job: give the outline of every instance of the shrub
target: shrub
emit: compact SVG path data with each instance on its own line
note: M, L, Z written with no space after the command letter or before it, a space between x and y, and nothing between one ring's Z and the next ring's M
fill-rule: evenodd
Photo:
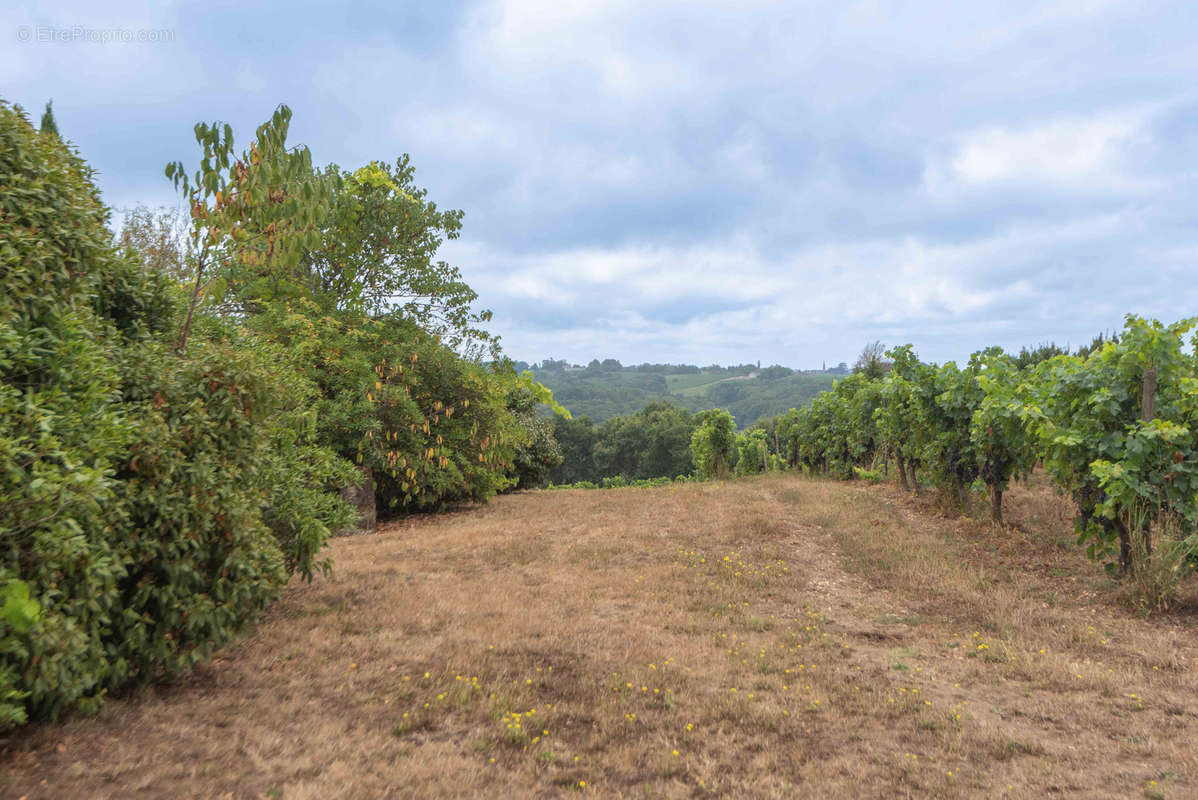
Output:
M110 262L104 210L90 181L90 170L56 137L39 137L21 112L0 103L0 311L0 544L0 588L23 582L41 614L25 631L0 618L0 724L22 722L28 711L47 715L98 692L109 676L102 633L111 622L123 567L111 546L105 509L112 501L110 466L122 447L126 430L111 400L117 377L97 336L88 299L94 271Z
M124 359L124 398L134 434L116 478L122 556L129 572L120 582L122 614L114 622L113 655L130 678L145 680L161 672L171 676L206 657L213 647L226 641L276 596L292 570L307 575L328 565L313 560L334 525L348 524L348 509L332 495L329 484L346 478L347 464L339 471L330 456L309 446L315 427L290 405L296 382L279 375L280 361L266 358L235 338L218 344L195 339L182 359L159 343L138 347Z
M726 478L735 453L735 424L731 415L720 408L702 412L698 415L699 425L692 435L690 449L697 474L703 478Z
M174 286L167 277L146 271L134 254L114 255L89 169L55 137L38 137L21 113L0 105L0 468L0 729L71 708L93 709L106 691L127 681L177 673L225 641L276 595L291 570L310 576L329 528L352 513L329 493L350 468L313 444L312 390L277 352L230 329L213 331L220 342L196 340L183 356L161 343L175 318Z

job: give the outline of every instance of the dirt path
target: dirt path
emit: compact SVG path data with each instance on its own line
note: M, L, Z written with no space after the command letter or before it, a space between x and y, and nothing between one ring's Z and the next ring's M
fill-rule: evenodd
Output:
M1192 616L1144 623L1122 610L1086 562L1040 527L1060 528L1051 501L1015 493L1010 514L1023 531L937 518L891 491L768 475L765 479L642 490L544 492L502 497L485 508L391 526L376 535L336 540L334 578L293 586L253 632L180 685L147 690L109 703L99 717L35 726L2 744L1 797L215 797L248 798L553 796L650 797L1130 797L1189 797L1195 793L1196 670Z
M1070 547L1072 536L1058 527L1067 518L1042 491L1016 493L1016 529L1003 529L966 519L937 517L929 508L890 488L816 485L812 491L850 497L852 523L801 526L794 543L820 578L814 583L825 603L825 630L844 636L859 659L903 674L935 708L950 707L953 719L966 717L999 748L991 793L1005 788L1021 797L1037 786L1050 793L1089 797L1188 796L1197 791L1198 749L1191 744L1198 717L1198 651L1193 614L1145 622L1115 603L1101 578ZM875 556L888 543L891 571L880 562L849 575L843 565ZM1047 543L1046 527L1058 535ZM814 516L826 513L821 501Z

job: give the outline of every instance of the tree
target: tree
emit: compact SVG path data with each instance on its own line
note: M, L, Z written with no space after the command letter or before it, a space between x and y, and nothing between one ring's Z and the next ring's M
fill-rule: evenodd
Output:
M561 449L563 461L550 472L550 480L557 484L566 484L584 481L597 482L601 476L596 470L594 456L597 433L592 420L586 416L568 419L559 416L552 420L554 427L554 436Z
M875 412L880 447L896 461L902 487L918 491L919 486L915 470L922 465L924 449L928 432L921 422L921 408L927 393L923 390L931 381L931 369L921 363L909 344L890 349L886 355L892 362L892 369L883 380L880 393L880 403Z
M727 476L731 461L734 456L735 436L735 422L729 412L719 409L701 412L698 416L699 425L692 435L690 448L697 474L703 478L723 478Z
M736 435L735 446L736 453L735 464L736 475L743 475L756 474L770 469L770 456L766 430L759 428L755 428Z
M240 314L261 309L266 302L302 296L305 292L297 268L304 256L321 245L324 225L338 176L333 172L315 173L307 147L289 148L286 141L291 115L290 109L280 104L270 120L259 127L248 151L236 154L231 126L200 123L195 126L195 139L204 151L198 168L190 176L181 161L168 164L165 171L188 204L191 218L187 259L194 273L192 289L176 348L181 353L186 346L196 310L202 300Z
M924 453L934 481L942 491L948 493L963 511L969 508L969 487L979 475L979 461L971 434L972 418L984 395L977 379L982 363L975 358L962 370L951 360L935 370L930 394L926 391L919 395L921 421L927 436Z
M548 482L550 473L564 462L562 450L554 435L554 421L537 414L540 402L526 381L517 383L508 393L508 410L514 415L516 423L523 431L523 441L516 446L513 463L516 489L541 488ZM568 420L568 413L558 417ZM524 373L529 376L531 382L531 373Z
M1067 349L1059 346L1052 342L1043 342L1032 348L1023 347L1018 355L1014 360L1017 367L1024 370L1029 369L1042 362L1058 355L1064 355L1068 353Z
M175 209L165 207L153 209L140 205L125 212L116 241L117 249L136 252L146 269L164 274L178 281L185 281L192 277L191 268L186 259L188 223Z
M602 424L597 431L593 456L597 477L613 477L619 474L629 480L677 476L691 473L692 467L689 443L697 422L689 412L666 401L649 404L635 414L613 417Z
M288 370L286 354L247 336L235 322L181 354L171 353L165 341L174 327L177 296L169 276L145 268L138 253L116 253L89 169L56 137L36 135L24 116L0 104L0 354L0 591L7 610L0 620L0 725L17 724L27 715L52 716L67 708L94 709L105 692L134 680L177 674L226 640L276 595L292 571L308 576L325 564L316 557L331 527L349 519L349 511L328 488L343 475L331 453L313 445L309 386ZM7 608L15 596L19 613L14 625Z
M853 368L853 373L863 373L867 378L874 379L882 377L890 368L890 363L884 360L886 348L880 341L873 341L864 347Z
M455 349L498 355L494 338L479 327L492 317L489 311L474 312L472 306L478 295L463 281L459 269L435 258L443 241L458 238L463 212L459 210L441 211L427 196L427 190L414 186L414 168L405 154L391 164L378 160L351 172L342 172L320 243L305 256L304 263L313 295L325 307L360 310L373 315L394 311L414 320Z
M21 588L22 604L35 611L28 625L15 626L0 616L0 729L25 721L27 713L49 716L101 693L112 670L103 633L118 610L118 583L125 569L109 533L114 496L111 474L128 438L127 422L112 401L119 379L88 301L112 258L106 226L107 215L86 165L55 137L36 133L22 111L0 102L0 309L0 542L0 600Z
M54 117L52 109L52 100L47 102L43 115L41 118L39 132L45 135L51 135L57 138L61 138L61 136Z

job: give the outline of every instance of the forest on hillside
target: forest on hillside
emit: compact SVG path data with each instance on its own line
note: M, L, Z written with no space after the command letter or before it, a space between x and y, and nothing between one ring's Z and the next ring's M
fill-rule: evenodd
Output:
M613 359L593 360L587 367L569 368L549 359L527 367L539 381L551 390L558 402L577 416L585 416L600 424L613 417L635 413L649 404L665 401L694 412L717 408L727 409L741 426L748 427L760 420L809 403L819 392L830 389L835 379L849 374L847 364L828 370L803 372L776 365L762 368L754 365L696 367L692 365L646 364L625 367ZM517 361L517 368L526 367Z

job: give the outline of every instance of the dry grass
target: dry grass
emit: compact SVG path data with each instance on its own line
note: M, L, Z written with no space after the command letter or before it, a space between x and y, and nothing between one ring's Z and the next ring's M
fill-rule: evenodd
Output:
M1198 792L1198 706L1193 615L1139 620L1074 548L1062 504L1041 486L1011 492L1008 528L937 517L893 489L769 476L754 480L639 490L543 492L504 497L484 508L392 526L377 534L334 541L335 577L292 587L256 630L186 682L110 703L100 717L33 727L8 743L0 763L0 795L18 797L220 797L251 798L553 796L728 797L1189 797Z

